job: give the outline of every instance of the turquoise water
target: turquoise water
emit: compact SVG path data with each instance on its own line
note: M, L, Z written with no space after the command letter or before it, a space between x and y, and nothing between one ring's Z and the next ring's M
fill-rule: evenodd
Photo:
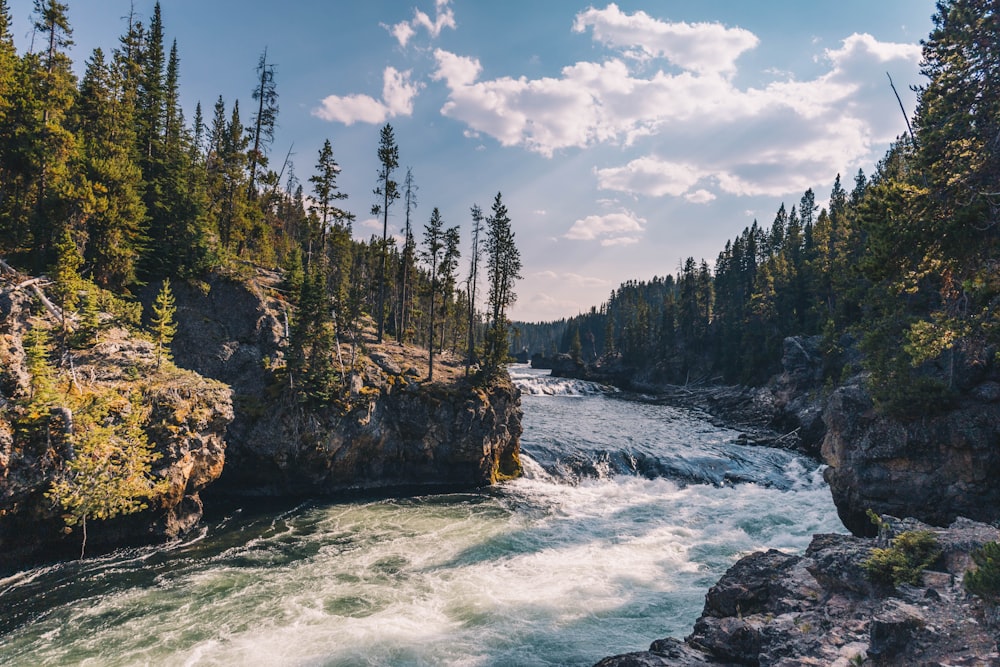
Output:
M688 634L708 588L742 553L765 547L802 551L813 533L843 531L816 462L780 451L736 445L737 432L711 425L693 412L629 401L591 386L540 377L537 372L515 367L514 377L523 388L525 478L483 492L226 511L185 541L159 549L132 550L101 558L36 569L0 581L0 665L483 665L590 665L609 654L645 649L653 638Z

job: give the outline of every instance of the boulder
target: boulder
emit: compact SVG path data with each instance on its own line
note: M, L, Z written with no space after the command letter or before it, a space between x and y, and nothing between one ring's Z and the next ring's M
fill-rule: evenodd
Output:
M948 411L915 419L900 419L878 412L862 383L863 377L838 388L830 395L823 417L827 429L822 448L823 461L829 466L825 472L840 517L847 528L857 535L871 535L875 531L866 514L869 509L881 514L913 517L932 525L947 526L959 516L986 522L1000 520L1000 487L995 482L1000 470L1000 404L983 402L967 395Z
M683 643L671 638L654 641L648 650L605 659L597 665L610 667L719 664L782 667L813 665L848 667L870 660L875 665L1000 665L996 643L992 607L966 594L960 584L971 550L1000 537L996 527L961 519L946 528L936 528L914 520L883 517L888 537L904 530L932 530L942 550L941 572L925 572L922 587L902 585L896 591L871 586L862 565L881 540L834 534L816 535L803 556L789 555L774 550L753 553L736 562L707 594L704 611Z

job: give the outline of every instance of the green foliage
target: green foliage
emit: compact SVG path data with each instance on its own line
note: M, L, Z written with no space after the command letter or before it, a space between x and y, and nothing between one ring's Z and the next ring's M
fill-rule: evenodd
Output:
M51 344L48 330L36 323L32 326L24 337L27 368L30 378L30 393L27 403L26 426L36 425L43 419L47 418L50 409L55 403L57 396L55 371L49 360Z
M74 344L81 347L87 346L96 342L101 326L99 296L97 288L88 288L85 293L81 313L80 327L76 333Z
M156 368L160 367L162 359L170 359L169 345L175 335L177 328L175 320L176 310L175 300L170 285L169 279L164 279L162 286L152 305L151 325L154 343L156 348Z
M502 200L502 194L498 192L492 205L491 214L486 220L485 252L488 284L488 306L489 326L484 343L483 370L486 376L495 375L508 359L508 336L510 324L506 314L507 308L514 304L518 298L513 286L520 277L521 261L507 209Z
M93 397L74 417L73 432L71 436L72 456L66 461L64 472L45 495L64 510L64 520L68 526L81 524L83 529L82 558L86 545L86 519L106 520L146 509L148 500L165 491L167 483L152 476L152 465L160 456L149 442L143 429L148 413L138 393L125 397L113 393Z
M976 567L965 572L963 579L963 587L970 593L993 603L1000 603L1000 543L990 541L972 552L971 556Z
M869 558L864 561L863 566L870 580L877 584L889 586L897 586L904 583L916 585L920 583L921 575L924 570L936 561L940 554L935 535L932 531L921 530L902 532L894 538L889 548L874 548Z
M83 259L79 252L68 228L64 228L55 246L56 260L52 270L52 291L61 312L61 326L64 338L69 331L70 311L76 308L83 283L79 270L83 263Z

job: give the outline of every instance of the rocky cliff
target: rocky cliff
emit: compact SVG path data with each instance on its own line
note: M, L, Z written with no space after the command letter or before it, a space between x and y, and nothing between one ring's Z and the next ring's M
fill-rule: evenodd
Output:
M201 286L183 286L176 288L179 328L172 347L178 364L231 385L234 393L235 419L229 428L226 469L213 492L261 495L312 495L387 488L473 488L520 474L519 439L521 435L519 393L507 380L478 388L463 381L460 370L446 356L435 368L436 383L421 381L426 372L426 352L391 342L379 345L369 334L355 346L343 340L338 354L349 372L342 396L324 407L302 403L291 390L288 378L280 372L287 341L288 305L279 297L277 276L260 272L254 281L236 281L217 275Z
M165 363L158 367L153 344L110 325L100 333L97 342L68 351L64 357L52 361L57 370L54 403L45 414L30 415L31 378L27 366L24 335L32 327L51 328L31 292L18 288L24 277L12 276L0 281L0 568L80 553L79 528L66 528L59 508L46 495L74 455L72 444L83 426L73 426L75 405L84 409L98 401L110 406L105 421L128 409L129 396L137 396L146 414L141 426L158 455L152 470L154 478L165 481L144 512L102 522L88 521L88 552L93 552L126 544L159 541L180 535L197 522L203 513L200 492L222 474L226 427L233 417L229 387Z
M871 533L872 527L866 516L868 508L880 513L915 517L935 525L946 525L959 516L990 522L1000 519L1000 486L996 482L1000 473L1000 384L987 380L962 396L946 411L920 418L902 419L890 417L875 410L861 377L834 391L825 404L824 419L827 429L822 448L823 459L829 466L825 473L842 521L855 534Z
M971 566L970 551L1000 537L996 528L962 519L945 529L889 518L890 531L932 530L941 552L931 570L923 573L920 585L901 584L895 588L873 585L862 566L877 545L884 546L885 541L839 535L817 535L802 557L773 550L751 554L738 561L707 593L704 608L691 633L683 642L673 638L654 641L648 650L604 659L597 667L696 667L718 665L765 667L815 665L846 667L853 665L1000 665L996 639L997 627L995 610L965 593L961 585L962 575Z

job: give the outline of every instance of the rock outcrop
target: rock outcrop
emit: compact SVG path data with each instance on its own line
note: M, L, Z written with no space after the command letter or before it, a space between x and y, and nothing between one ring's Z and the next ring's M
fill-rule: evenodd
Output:
M946 525L959 516L985 521L996 521L1000 516L1000 486L995 482L1000 474L1000 392L993 391L994 383L986 381L961 397L955 406L939 414L908 420L891 417L876 411L860 377L835 390L827 402L824 416L827 432L822 449L823 459L829 466L825 473L839 514L846 527L856 534L871 534L872 527L866 516L867 509L886 514L912 516L935 525Z
M25 350L25 334L30 327L33 299L12 282L0 285L0 567L7 568L80 553L79 529L68 531L58 508L46 495L55 479L64 471L66 461L74 456L71 441L74 403L96 400L127 405L130 395L138 395L148 413L141 426L160 457L153 464L153 476L166 482L161 493L148 500L149 510L103 522L88 521L88 551L93 552L128 544L154 542L177 537L196 523L202 515L201 491L221 474L225 457L224 433L233 416L229 387L166 363L158 368L153 344L114 327L102 331L98 343L67 352L54 406L47 415L33 416L26 412L32 388ZM40 433L16 427L27 419L41 420Z
M947 529L935 529L912 520L900 521L888 518L895 531L928 529L934 532L942 552L932 571L925 572L921 586L902 585L891 591L872 585L862 568L877 540L840 535L816 535L802 557L773 550L751 554L737 562L707 593L703 611L686 640L666 639L653 642L648 651L607 658L598 663L598 667L625 667L730 665L775 666L819 665L841 667L859 664L888 665L1000 665L993 614L979 599L968 596L961 587L961 578L970 564L969 552L1000 537L998 529L960 518Z
M189 286L175 289L180 325L172 347L178 364L231 385L234 393L235 419L229 429L226 469L213 493L305 496L374 489L473 488L520 474L519 439L521 434L519 392L506 380L485 387L474 387L461 379L459 370L438 361L435 384L421 381L416 366L426 367L425 352L393 343L380 345L369 339L356 348L344 341L339 352L351 380L342 397L323 406L303 404L290 389L287 378L275 373L287 344L285 303L276 296L277 276L259 273L259 280L249 283L215 276L199 288Z

